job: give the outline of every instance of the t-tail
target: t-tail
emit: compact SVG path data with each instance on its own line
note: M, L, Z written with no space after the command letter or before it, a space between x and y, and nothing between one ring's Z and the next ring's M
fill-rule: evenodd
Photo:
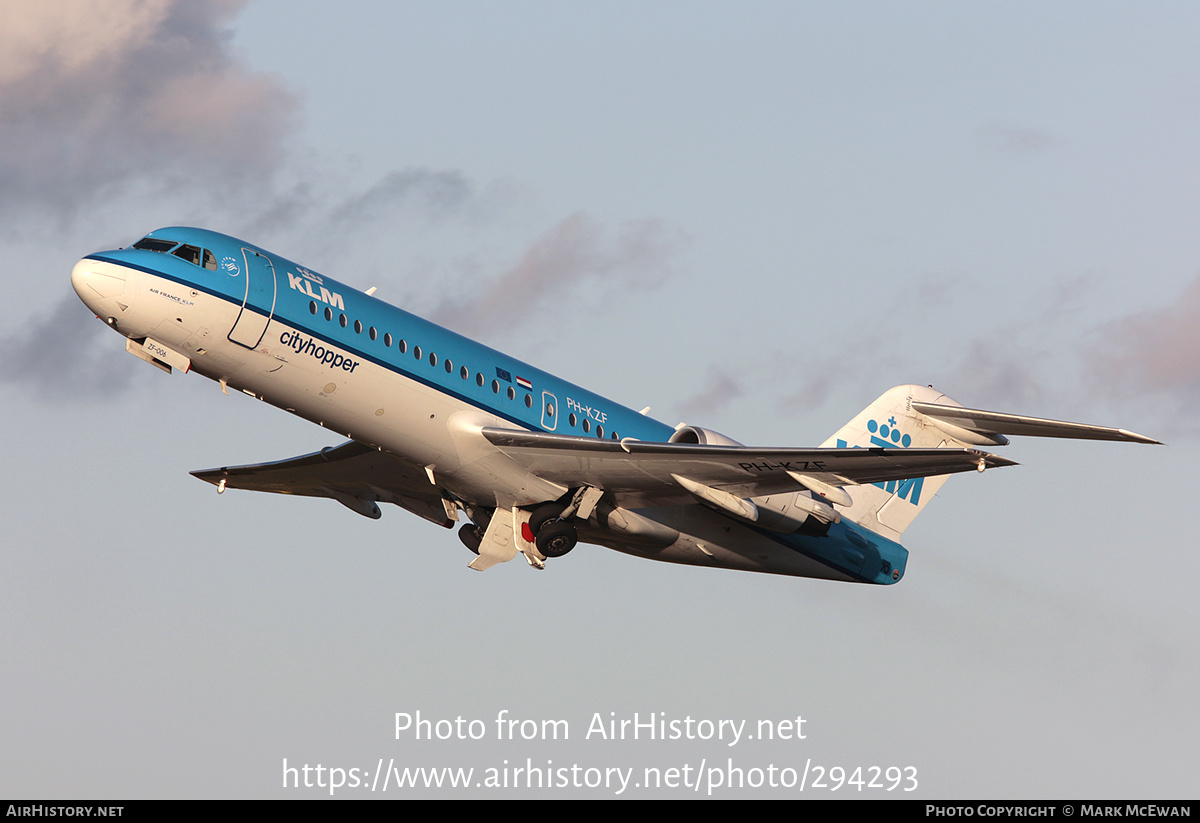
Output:
M1159 441L1121 429L1111 428L966 408L956 401L929 386L903 385L887 391L825 442L822 447L901 448L985 448L1007 445L1007 434L1084 439L1128 441L1155 444ZM929 502L950 475L937 476L847 487L853 503L842 509L842 516L890 539L897 539Z

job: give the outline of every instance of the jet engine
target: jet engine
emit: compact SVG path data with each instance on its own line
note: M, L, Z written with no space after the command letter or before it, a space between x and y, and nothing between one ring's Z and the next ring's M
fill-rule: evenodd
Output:
M680 424L667 442L683 444L729 446L743 446L743 444L717 432L704 428L690 425Z

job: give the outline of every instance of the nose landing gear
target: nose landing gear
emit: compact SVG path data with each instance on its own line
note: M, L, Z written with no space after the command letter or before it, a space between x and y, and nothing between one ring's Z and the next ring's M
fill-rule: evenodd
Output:
M473 553L477 555L480 553L480 547L485 533L484 529L470 522L468 522L459 529L458 535L463 544Z

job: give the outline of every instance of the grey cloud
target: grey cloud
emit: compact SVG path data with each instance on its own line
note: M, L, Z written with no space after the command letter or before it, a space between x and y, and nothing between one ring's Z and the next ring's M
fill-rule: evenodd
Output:
M1099 329L1100 342L1094 349L1096 366L1106 372L1115 372L1126 380L1151 390L1185 394L1190 397L1200 391L1200 277L1197 277L1170 306L1134 314L1105 325Z
M679 404L680 411L685 415L703 415L712 414L720 410L742 393L742 385L734 376L714 365L709 365L703 388L695 394Z
M1045 343L1050 329L1068 322L1086 328L1080 317L1093 293L1095 277L1082 276L1049 283L1025 300L1029 311L1015 313L1014 321L992 326L986 313L980 316L984 321L974 334L947 335L938 323L929 324L929 305L937 305L942 312L955 312L973 297L952 283L932 279L906 292L872 318L862 318L860 335L842 342L835 362L824 352L801 352L788 360L796 371L790 385L798 387L780 398L784 409L812 410L848 384L867 394L901 382L931 383L966 405L980 404L1017 412L1039 413L1051 399L1055 408L1063 406L1078 387L1077 372L1083 345L1047 350ZM920 341L908 349L896 346L896 340Z
M1010 329L984 338L973 339L966 345L958 367L947 376L945 387L949 394L967 405L978 403L1002 406L1002 410L1020 412L1030 409L1036 410L1043 404L1047 394L1045 386L1037 375L1037 364L1041 358L1026 342L1028 335L1013 334Z
M1047 283L1028 299L1028 310L1017 314L1016 320L958 344L961 354L955 367L945 372L946 390L963 404L991 403L1016 412L1044 412L1047 399L1053 399L1055 407L1076 406L1079 383L1078 368L1085 346L1081 339L1074 345L1047 347L1046 341L1057 336L1053 330L1075 324L1085 334L1081 319L1090 301L1096 295L1098 278L1093 272Z
M647 219L628 222L613 230L607 228L586 214L579 212L569 216L544 234L526 251L518 263L502 275L472 292L470 297L442 303L432 314L432 319L468 333L501 328L533 312L549 307L553 299L578 288L583 282L603 280L603 294L616 294L619 286L656 284L669 275L669 261L685 241L682 235L659 220Z
M70 292L57 302L47 315L23 324L13 333L0 336L0 349L12 354L0 361L0 380L27 385L44 399L58 401L68 399L110 397L127 388L138 370L130 368L129 358L121 356L121 338L92 317L74 293Z
M787 410L811 411L821 406L831 395L838 385L845 377L838 368L827 361L823 363L813 363L804 371L803 376L794 381L795 391L780 400L782 407Z
M1175 423L1196 429L1188 411L1200 398L1200 277L1196 277L1169 306L1135 313L1097 327L1085 358L1087 376L1094 391L1110 395L1136 395L1152 400L1157 407L1166 409L1173 417Z
M232 56L227 26L243 4L230 0L107 0L98 3L71 0L8 0L0 15L0 214L45 210L66 220L82 208L133 183L164 191L184 187L215 193L223 187L236 190L247 179L263 179L274 170L295 111L294 100L273 76L250 71Z
M342 173L315 159L304 163L305 179L294 184L262 190L237 232L262 244L274 244L304 258L329 261L350 269L371 270L389 249L403 248L406 261L413 259L432 246L450 244L449 251L458 253L462 235L434 235L429 230L435 227L454 232L464 225L472 230L471 237L495 224L497 216L506 214L514 199L513 187L500 180L481 184L458 170L435 170L417 166L389 172L364 188L349 190L337 186Z
M391 172L364 192L349 199L333 210L330 220L335 224L356 223L375 219L400 207L413 207L430 220L460 212L475 196L474 185L458 171L433 171L421 168Z

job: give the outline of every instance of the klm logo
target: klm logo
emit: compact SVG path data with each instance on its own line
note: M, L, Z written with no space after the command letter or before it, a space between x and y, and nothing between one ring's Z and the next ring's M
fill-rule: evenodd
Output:
M870 441L873 446L885 448L909 447L912 441L910 436L899 431L894 417L890 417L882 425L873 419L868 420L867 427L870 434ZM919 505L921 492L923 487L923 477L914 479L894 480L872 484L890 493L895 494L914 505ZM845 448L849 445L845 440L837 439L837 448Z
M323 279L319 276L302 267L297 267L298 274L287 273L290 287L302 293L315 300L321 301L342 311L345 310L343 298L340 294L329 291L323 284ZM314 290L314 283L319 290Z

